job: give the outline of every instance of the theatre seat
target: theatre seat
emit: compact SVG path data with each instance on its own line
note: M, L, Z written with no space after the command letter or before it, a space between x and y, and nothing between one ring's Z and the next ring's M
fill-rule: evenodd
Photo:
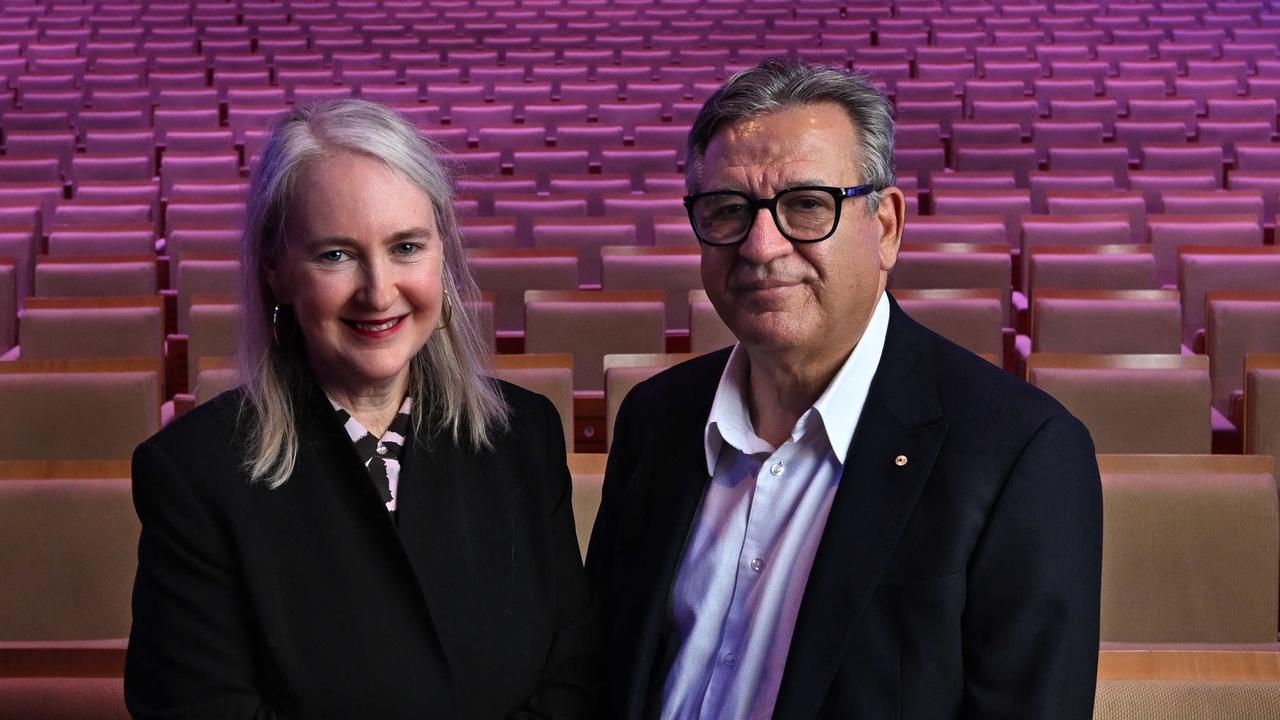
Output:
M688 291L701 288L700 250L697 246L675 247L609 246L601 248L602 272L602 290L663 290L667 312L666 325L668 330L687 330L689 321Z
M1244 448L1246 453L1280 458L1280 353L1250 353L1245 355L1245 388L1243 420Z
M113 462L25 462L0 460L0 575L6 579L0 586L0 642L96 640L128 637L131 622L130 598L137 561L136 551L140 528L132 503L127 459Z
M606 354L603 359L604 379L604 395L606 407L606 449L611 446L617 413L624 398L639 383L677 364L693 358L694 354L673 353L669 354Z
M1209 358L1202 356L1164 355L1101 355L1032 353L1028 359L1028 381L1056 398L1089 428L1097 451L1107 453L1208 453L1212 447Z
M17 282L16 267L12 259L0 257L0 355L9 350L16 343Z
M550 291L532 290L525 293L525 347L527 352L570 352L574 357L575 391L603 392L603 356L613 353L662 353L665 349L665 309L661 291Z
M560 417L564 434L566 448L571 452L574 446L574 407L573 403L574 377L573 356L567 353L528 353L516 355L494 355L493 360L495 377L548 397L554 404Z
M0 716L10 720L127 720L131 717L125 706L123 691L123 679L119 677L0 677Z
M1000 365L1004 355L1003 339L1004 311L1001 306L1001 291L995 288L983 289L895 289L892 294L906 314L921 324L974 353L993 360Z
M34 295L38 297L81 297L136 296L155 294L157 290L157 271L155 257L146 255L130 256L109 256L43 256L38 259L35 269Z
M20 337L21 356L24 360L90 358L151 358L160 362L164 355L164 324L162 299L157 295L127 297L29 298L24 309Z
M690 291L688 296L689 310L690 344L691 353L703 354L735 344L737 339L718 314L712 305L704 289Z
M600 453L573 453L568 456L568 464L572 479L573 491L572 501L578 542L582 558L585 560L591 534L599 508L606 465L607 455Z
M0 363L0 459L46 459L84 460L129 458L137 444L160 428L162 369L160 361L111 359L107 360L37 360Z
M1244 359L1250 353L1280 353L1280 291L1250 291L1212 290L1205 295L1206 330L1206 351L1211 361L1211 376L1214 406L1229 419L1235 418L1233 403L1237 395L1242 391L1244 379Z
M1181 350L1181 333L1179 295L1177 291L1153 290L1065 290L1042 288L1030 299L1030 331L1031 347L1037 352L1110 354L1178 354Z
M1097 687L1093 720L1240 720L1272 720L1280 703L1280 684L1273 680L1265 681L1236 680L1232 681L1183 679L1158 680L1100 680Z
M888 287L892 291L923 289L997 289L1002 323L1010 324L1010 307L1011 259L1009 247L1003 244L977 245L955 242L903 245L898 253L897 262L889 278Z
M494 325L499 334L524 331L524 294L526 290L576 290L579 282L578 250L570 248L513 248L509 249L491 248L475 248L468 251L468 265L480 289L494 295Z
M1145 643L1276 643L1278 596L1280 586L1280 538L1274 461L1270 457L1211 455L1099 455L1103 486L1104 514L1101 638L1104 642Z

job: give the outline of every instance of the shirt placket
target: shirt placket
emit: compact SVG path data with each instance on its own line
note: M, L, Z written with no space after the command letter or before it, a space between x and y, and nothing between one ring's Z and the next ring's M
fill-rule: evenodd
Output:
M713 663L712 673L705 699L703 718L720 717L724 711L735 705L750 706L753 697L729 697L727 693L743 689L734 683L735 676L740 672L746 650L741 645L747 637L752 610L749 605L764 578L769 550L776 539L779 519L771 509L778 507L788 470L788 461L793 445L788 442L765 460L754 472L755 482L750 505L745 511L747 516L741 549L738 558L735 585L719 647ZM768 648L751 648L752 653L762 653Z

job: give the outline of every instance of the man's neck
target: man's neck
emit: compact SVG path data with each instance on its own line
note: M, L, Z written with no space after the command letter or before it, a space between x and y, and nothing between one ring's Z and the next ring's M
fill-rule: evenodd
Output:
M748 349L747 402L755 434L775 447L779 447L788 439L801 416L817 401L853 350L856 343L841 350L837 350L819 358L807 357L801 362L793 362L789 357Z

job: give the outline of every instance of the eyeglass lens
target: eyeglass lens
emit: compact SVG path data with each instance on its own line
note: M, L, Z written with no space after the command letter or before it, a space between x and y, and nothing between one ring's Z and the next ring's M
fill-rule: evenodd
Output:
M797 189L780 193L776 198L775 222L782 233L791 239L803 241L821 239L832 231L837 212L837 201L830 193L819 190ZM756 211L746 199L738 195L725 193L702 196L693 204L692 213L699 233L706 242L728 244L738 242L747 234L755 218Z

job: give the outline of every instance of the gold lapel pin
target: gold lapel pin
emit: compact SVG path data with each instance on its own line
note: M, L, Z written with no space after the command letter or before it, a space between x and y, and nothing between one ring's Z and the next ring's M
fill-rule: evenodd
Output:
M897 466L901 467L907 465L909 459L904 455L899 454L894 461Z

